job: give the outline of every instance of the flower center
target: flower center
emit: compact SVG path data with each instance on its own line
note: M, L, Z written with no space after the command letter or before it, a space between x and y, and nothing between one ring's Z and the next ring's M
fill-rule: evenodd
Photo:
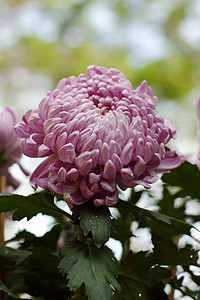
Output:
M116 109L116 105L114 100L113 98L109 96L105 97L99 97L95 95L93 95L92 100L95 106L99 109L100 109L100 114L102 115L106 115L110 110L114 110Z

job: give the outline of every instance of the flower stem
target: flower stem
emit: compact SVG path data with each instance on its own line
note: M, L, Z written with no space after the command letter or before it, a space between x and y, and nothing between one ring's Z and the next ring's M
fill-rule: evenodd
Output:
M0 214L0 245L4 244L4 228L5 214L6 213L2 212ZM6 177L4 175L0 175L0 193L3 193L5 191L6 185ZM4 277L4 272L3 267L4 266L0 265L0 280L3 281ZM0 291L0 300L2 300L4 299L4 295L3 291Z
M174 298L175 288L173 287L171 287L171 289L170 293L168 297L169 300L174 300ZM178 248L178 244L180 236L175 236L172 241L173 241L173 242ZM171 273L172 271L172 277L175 278L176 276L177 268L175 267L177 266L173 267Z
M77 235L78 240L82 243L85 242L85 238L83 234L82 230L79 225L76 225Z

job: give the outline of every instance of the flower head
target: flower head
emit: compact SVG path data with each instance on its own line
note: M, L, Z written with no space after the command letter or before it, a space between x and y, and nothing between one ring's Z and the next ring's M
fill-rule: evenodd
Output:
M103 205L112 206L118 201L117 186L124 190L128 187L133 187L140 184L147 188L158 179L157 172L165 172L177 167L182 163L182 157L173 158L175 152L166 150L165 146L171 138L175 138L175 129L173 125L154 112L158 101L157 97L153 97L152 91L145 81L134 91L132 85L120 71L115 69L107 69L103 67L89 66L87 70L87 75L81 74L77 77L72 76L61 80L53 92L48 92L46 97L40 103L38 109L27 111L23 118L23 122L18 125L16 129L18 136L22 138L21 145L24 153L31 157L47 157L32 174L30 181L35 189L39 186L45 189L48 188L56 193L65 195L68 202L77 205L90 200L94 201L95 205Z
M22 155L22 151L19 144L20 140L16 134L14 127L19 120L19 118L16 112L13 108L7 107L0 113L0 175L5 175L7 180L7 188L10 192L12 190L10 189L15 189L18 187L19 183L10 173L9 171L9 167L15 163L18 163L23 170L26 175L27 175L27 173L22 167L20 163L20 159Z

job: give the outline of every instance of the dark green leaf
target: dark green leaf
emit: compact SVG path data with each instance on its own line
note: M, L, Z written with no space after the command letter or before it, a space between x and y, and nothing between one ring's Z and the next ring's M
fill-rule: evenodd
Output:
M159 207L159 213L157 212L152 212L150 218L148 218L147 223L146 225L151 228L151 232L163 236L163 237L171 240L172 239L174 235L176 235L184 233L189 235L190 234L191 224L187 223L186 220L190 219L190 223L192 219L194 221L195 217L187 215L185 210L186 208L186 204L188 199L186 198L179 201L179 205L178 206L176 201L175 203L176 197L176 193L174 194L166 187L168 186L163 186L162 200L159 200L157 204ZM164 222L159 222L159 227L158 224L154 219L164 215L166 216L170 219L171 225L167 226ZM199 220L199 217L195 219Z
M8 244L12 242L19 241L21 245L24 242L21 242L21 240L25 241L25 240L29 242L30 241L35 240L33 239L37 237L32 233L25 230L18 232L14 237L10 239L5 241L5 244Z
M134 204L131 203L127 201L124 201L122 200L120 198L115 206L118 210L119 208L120 213L124 218L124 211L126 212L125 216L127 217L127 212L129 216L131 213L134 217L133 221L134 220L137 220L141 226L141 227L145 227L146 225L146 221L145 217L144 210L140 208Z
M175 266L179 265L186 266L195 265L197 266L198 255L198 251L194 250L195 249L184 248L179 250L175 244L171 241L165 239L159 236L154 234L152 237L152 241L154 246L154 251L156 259L156 262L162 265L168 265Z
M21 299L17 297L4 283L0 280L0 290L5 292L7 294L13 298L17 299Z
M94 245L82 244L77 241L69 242L66 246L61 249L61 255L63 258L59 265L59 267L63 275L67 276L69 280L68 286L71 290L76 291L84 282L87 295L89 300L107 300L111 299L112 293L112 289L119 290L120 286L116 278L117 272L117 268L115 262L114 257L110 249L105 246L99 248Z
M32 247L40 247L44 246L48 247L52 251L57 249L57 242L61 232L61 226L58 224L57 224L48 232L43 236L41 237L37 237L33 234L25 230L22 231L17 233L13 238L5 242L8 243L15 241L19 241L21 246L22 247L19 248L24 249Z
M149 217L157 222L165 223L167 225L172 225L172 220L174 220L170 217L164 214L159 213L159 212L147 210L148 209L143 209L145 216Z
M54 203L54 195L51 193L47 191L42 191L42 192L31 194L27 196L18 195L14 194L0 194L0 212L7 212L14 211L13 215L13 219L16 220L20 220L24 218L25 216L29 220L34 216L40 213L48 215L55 217L59 217L63 215L64 215L68 216L69 215L57 207Z
M5 282L7 286L13 293L17 294L26 293L33 296L37 297L41 297L46 300L53 299L51 300L64 299L68 296L71 296L71 293L67 287L67 282L61 275L58 269L60 259L46 247L39 247L32 249L32 251L23 250L8 248L10 247L0 246L0 262L3 266L6 282Z
M182 198L182 200L177 207L176 203L175 205L175 201L177 198L177 193L172 193L172 192L168 187L164 185L163 188L162 198L163 199L159 200L158 204L160 208L160 212L169 216L180 219L180 220L184 220L189 217L187 216L186 212L185 214L186 204L188 200L188 196L187 198Z
M148 293L145 287L142 283L135 281L129 278L126 278L126 276L123 276L119 275L119 280L122 290L120 294L115 293L113 300L120 300L124 299L129 300L150 300L149 297Z
M188 223L178 219L162 214L161 213L148 210L145 210L145 215L155 222L155 226L154 226L152 231L154 232L155 229L155 233L157 229L158 229L159 233L162 229L164 234L165 234L165 232L169 231L168 237L171 237L171 235L175 235L184 234L190 235L190 231L192 228L196 229L194 226ZM156 229L156 223L160 223L158 224L162 226L161 227Z
M141 252L143 251L133 254L131 251L124 260L123 260L119 269L119 281L121 285L122 289L121 293L119 295L115 295L114 299L118 300L123 299L130 300L134 299L138 300L142 299L144 300L167 299L166 295L163 291L163 286L162 279L170 277L171 273L169 269L158 266L155 267L155 262L153 256L147 252Z
M149 225L151 224L147 224L149 218L156 223L162 226L167 230L171 230L172 231L174 235L183 234L189 234L191 229L195 227L181 220L153 211L141 208L135 205L125 201L119 200L115 207L118 208L128 210L133 213L136 217L136 219L144 225Z
M67 283L65 279L61 275L58 269L58 267L60 260L57 255L51 252L48 248L44 247L38 247L33 249L31 254L27 258L22 261L7 275L7 279L9 276L10 284L15 285L20 276L22 281L23 279L23 284L20 288L25 292L33 296L37 297L41 296L46 300L50 299L55 300L60 299L64 299L71 294L67 287Z
M108 208L104 206L97 207L92 203L87 203L82 205L76 206L74 206L73 211L73 222L76 224L80 222L80 226L83 231L83 233L86 237L90 232L92 235L92 237L96 245L99 247L106 242L107 242L110 236L110 230L112 227L112 222L110 212Z
M119 217L121 218L114 219L114 230L111 231L111 237L115 239L120 241L122 244L123 245L130 237L134 236L131 231L130 225L127 221L126 223L126 219Z
M30 255L31 253L30 251L18 249L14 249L9 247L3 246L5 245L0 245L0 263L1 261L4 265L5 263L12 264L17 264L19 263Z
M129 202L133 203L131 204L136 204L138 202L142 195L144 191L139 191L137 192L133 189L135 188L132 188L131 193L129 198Z
M181 188L181 193L180 191L179 196L189 196L192 198L200 198L200 183L199 185L200 179L200 172L197 166L185 161L181 166L173 170L168 174L164 174L161 179L162 179L162 181L172 186L176 186Z

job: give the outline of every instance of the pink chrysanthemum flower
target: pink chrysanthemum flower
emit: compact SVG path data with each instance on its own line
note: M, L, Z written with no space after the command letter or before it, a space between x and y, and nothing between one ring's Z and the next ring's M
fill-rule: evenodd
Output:
M22 155L22 151L19 144L20 144L20 140L16 133L14 129L14 127L19 120L19 118L16 112L13 108L7 107L5 109L1 111L0 116L0 175L5 175L6 177L7 187L7 191L11 191L19 186L19 182L13 177L9 171L9 167L15 163L19 164L20 167L27 176L28 174L23 168L20 163L20 159Z
M21 146L25 154L32 157L47 157L34 172L29 180L35 189L39 186L45 189L48 188L56 193L65 195L72 204L79 205L91 199L97 206L101 205L112 206L117 202L118 198L117 186L124 190L128 187L133 187L139 184L147 188L158 179L157 172L165 172L177 167L183 162L181 157L174 157L174 152L165 150L165 146L171 138L175 138L175 131L174 126L157 114L155 110L158 99L154 97L151 89L144 80L136 90L132 90L132 85L121 72L115 69L107 69L103 67L89 66L87 70L88 79L85 74L80 74L78 78L72 76L59 82L57 88L52 92L48 92L46 97L41 102L38 109L28 111L23 118L24 123L20 123L16 129L18 136L22 138Z

